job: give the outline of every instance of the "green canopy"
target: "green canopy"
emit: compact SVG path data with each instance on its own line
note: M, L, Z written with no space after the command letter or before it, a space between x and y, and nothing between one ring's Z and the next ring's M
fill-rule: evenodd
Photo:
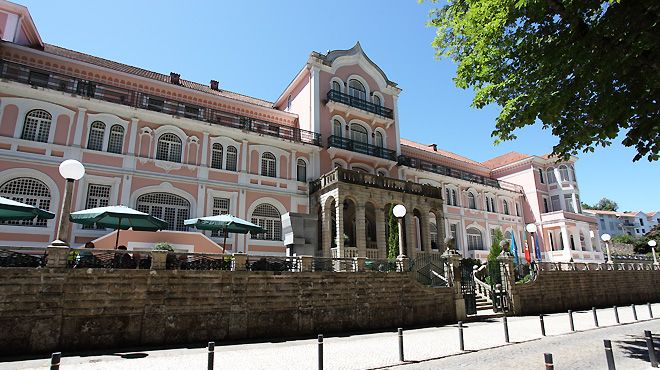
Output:
M227 232L243 234L250 233L254 234L265 233L267 230L255 224L229 214L222 214L222 215L202 217L198 218L188 219L184 221L184 225L194 227L201 230L225 231L225 234L223 246L223 250L225 249Z
M17 220L30 220L36 217L44 219L53 219L56 214L38 208L34 206L22 203L6 198L0 196L0 221Z
M117 237L116 244L118 244L119 234L120 229L125 230L131 228L138 231L155 231L163 229L167 227L168 223L161 219L125 206L108 206L89 209L74 212L70 214L70 221L76 223L84 225L96 225L100 227L111 228L117 230Z

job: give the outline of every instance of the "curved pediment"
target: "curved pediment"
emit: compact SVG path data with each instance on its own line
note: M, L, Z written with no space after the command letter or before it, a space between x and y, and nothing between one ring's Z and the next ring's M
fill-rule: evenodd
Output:
M389 80L383 70L370 59L366 54L358 41L351 49L345 50L336 50L330 51L323 57L323 63L331 67L335 70L340 67L346 65L357 64L361 66L377 81L379 88L384 90L386 87L397 88L397 84Z

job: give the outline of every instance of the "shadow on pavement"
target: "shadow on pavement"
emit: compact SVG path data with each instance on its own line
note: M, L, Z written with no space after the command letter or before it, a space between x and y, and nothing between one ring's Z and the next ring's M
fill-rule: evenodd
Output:
M628 335L628 339L620 341L615 342L627 357L638 359L648 362L650 362L648 350L645 338L644 336ZM654 345L657 349L658 345L658 340L654 337ZM658 353L656 349L656 358Z

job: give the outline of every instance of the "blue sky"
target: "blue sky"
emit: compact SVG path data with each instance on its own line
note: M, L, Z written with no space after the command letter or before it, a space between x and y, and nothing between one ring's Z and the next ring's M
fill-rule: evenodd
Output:
M550 152L557 139L538 125L518 131L518 140L494 146L490 136L499 108L491 106L481 110L470 108L473 91L456 89L452 80L456 68L449 60L436 60L431 44L436 30L425 25L432 4L408 0L264 1L72 1L14 0L28 7L44 41L64 47L163 73L176 72L186 79L206 83L213 78L219 81L221 88L272 101L276 98L305 63L310 52L351 48L358 39L366 52L403 90L398 101L401 137L425 143L437 143L439 147L481 161L511 151L540 155ZM632 162L634 151L617 143L607 148L598 148L595 153L581 154L576 169L583 202L594 203L603 196L618 202L622 210L660 210L660 199L655 190L660 182L660 163Z

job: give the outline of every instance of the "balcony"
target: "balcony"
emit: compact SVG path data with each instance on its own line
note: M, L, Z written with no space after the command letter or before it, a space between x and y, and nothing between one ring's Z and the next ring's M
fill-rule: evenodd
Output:
M523 191L522 187L516 184L506 182L463 171L437 164L423 160L418 158L402 155L398 157L398 163L405 166L429 172L452 177L471 182L506 190L517 192L521 192Z
M396 151L365 143L333 135L328 138L328 148L337 148L347 150L354 152L385 159L392 161L397 161Z
M597 219L593 216L568 211L560 210L541 214L541 223L550 223L559 222L567 220L586 222L592 224L597 224Z
M342 183L354 184L384 190L405 193L439 199L442 199L442 189L434 186L407 181L381 176L349 170L338 167L320 178L310 183L310 194L337 184Z
M247 117L205 106L178 101L152 94L126 89L95 81L82 79L40 69L0 59L0 78L38 87L105 101L111 103L149 110L179 117L183 117L211 124L234 128L306 144L321 146L320 134L293 127Z
M394 118L392 109L388 108L375 104L363 99L346 94L336 90L330 90L327 94L328 102L336 102L368 112L383 117L390 119Z

